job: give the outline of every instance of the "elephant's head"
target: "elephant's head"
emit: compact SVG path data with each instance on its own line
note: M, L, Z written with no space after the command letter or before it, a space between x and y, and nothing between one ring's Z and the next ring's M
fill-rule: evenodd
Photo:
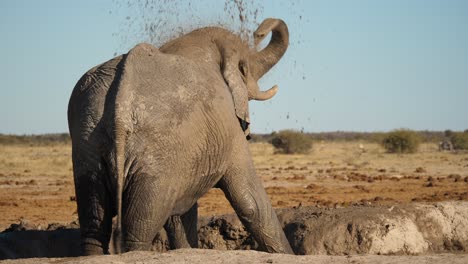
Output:
M243 129L248 136L248 126L250 122L248 111L248 100L267 100L271 98L277 93L278 89L276 85L266 91L260 91L257 81L278 62L287 50L289 39L288 29L285 23L280 19L268 18L262 22L253 35L254 38L255 48L271 31L272 35L269 45L262 50L248 53L241 52L244 49L228 49L224 51L223 74L232 92L237 115L241 123Z

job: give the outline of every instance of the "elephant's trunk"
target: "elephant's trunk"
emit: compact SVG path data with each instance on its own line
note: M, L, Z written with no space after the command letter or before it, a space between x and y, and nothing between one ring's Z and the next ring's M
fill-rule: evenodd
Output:
M287 26L282 19L278 19L268 18L262 22L258 28L254 33L254 41L255 47L272 31L272 37L267 47L260 51L251 54L249 59L252 77L257 81L278 62L287 50L289 43L289 34ZM275 95L278 89L277 85L266 91L253 91L251 99L258 100L265 100L269 99Z

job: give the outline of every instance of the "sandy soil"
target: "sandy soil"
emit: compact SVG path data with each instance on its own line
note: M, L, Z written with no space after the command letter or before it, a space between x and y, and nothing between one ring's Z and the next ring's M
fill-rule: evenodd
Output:
M418 153L401 155L387 154L379 145L362 142L319 142L314 145L314 149L308 155L285 155L275 154L271 145L263 143L250 144L258 175L263 179L274 208L314 205L312 206L338 208L353 205L389 205L414 202L456 200L468 200L468 153L455 153L439 152L435 144L424 144ZM23 218L31 223L46 226L51 222L68 223L77 219L72 173L71 154L71 146L63 144L45 146L0 145L0 224L1 231L13 223L17 223ZM214 188L199 201L200 215L217 215L233 212L221 191Z

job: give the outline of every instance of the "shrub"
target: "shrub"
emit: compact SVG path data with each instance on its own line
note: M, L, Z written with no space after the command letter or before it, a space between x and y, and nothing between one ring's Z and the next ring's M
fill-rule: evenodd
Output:
M271 142L278 152L288 154L298 154L298 153L302 154L306 153L311 149L312 145L312 139L303 133L297 131L291 130L284 130L277 133L272 134L272 138Z
M451 130L445 130L444 132L444 136L448 138L449 138L455 133Z
M416 152L418 148L421 141L420 137L417 133L410 130L403 129L399 129L388 133L383 137L382 142L383 147L390 153L412 153Z
M453 144L453 148L457 150L468 150L468 131L464 131L466 132L452 132L449 138L452 144Z

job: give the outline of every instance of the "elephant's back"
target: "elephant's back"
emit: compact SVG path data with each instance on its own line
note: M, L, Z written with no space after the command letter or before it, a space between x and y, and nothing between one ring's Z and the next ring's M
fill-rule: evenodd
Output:
M139 44L127 54L112 59L95 67L82 76L74 88L68 105L68 117L70 132L73 138L74 134L84 135L94 132L99 125L107 135L112 135L116 120L123 120L128 133L149 130L163 133L168 130L175 130L184 122L192 118L194 113L209 112L216 108L220 111L233 109L230 105L232 100L227 86L219 70L209 64L199 63L179 55L161 53L158 49L148 44Z
M191 122L196 114L201 115L208 112L225 111L229 108L229 104L232 99L226 84L219 69L210 64L200 63L182 56L158 52L152 56L136 56L133 61L126 60L122 83L129 83L128 87L119 87L131 92L121 98L115 99L127 103L131 100L131 122L133 130L144 129L155 131L177 130L180 125L185 122Z

